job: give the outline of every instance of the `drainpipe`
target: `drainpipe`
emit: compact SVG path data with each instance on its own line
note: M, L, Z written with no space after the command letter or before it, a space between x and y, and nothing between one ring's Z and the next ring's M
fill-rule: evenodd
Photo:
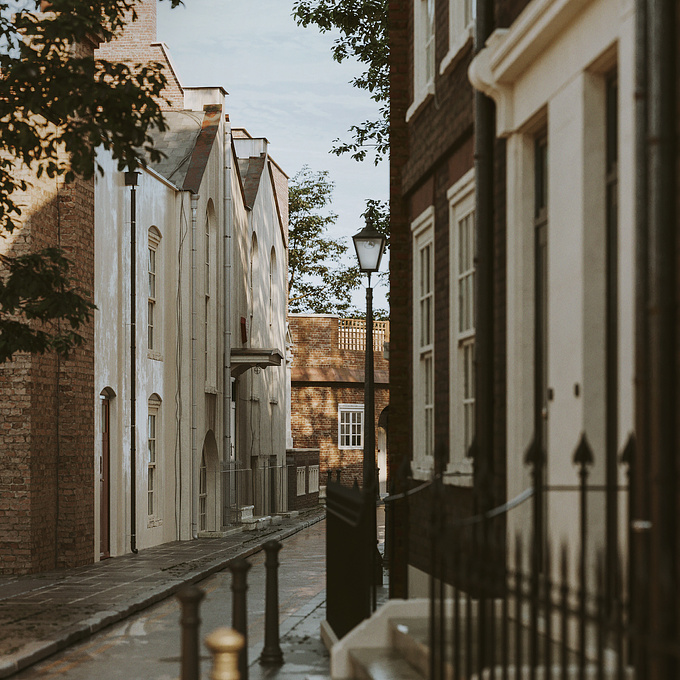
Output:
M475 89L474 152L475 175L476 245L477 324L475 361L477 395L480 400L476 413L475 433L476 451L474 462L474 481L478 506L476 512L484 511L492 506L492 488L494 465L494 440L493 433L495 417L494 410L494 337L494 174L493 170L495 133L494 114L494 104L490 98ZM476 55L483 49L493 27L492 0L477 0L477 15L475 27L474 49ZM482 593L479 600L478 615L480 631L484 630L494 615L490 602ZM486 663L489 652L488 646L483 640L477 651L480 668ZM483 545L487 544L489 528L485 521L480 528L479 537Z
M130 301L131 309L130 313L131 343L130 375L131 395L130 399L131 407L131 418L130 469L131 491L130 507L131 517L131 551L136 555L138 551L136 541L136 494L137 490L136 481L136 338L136 189L139 173L134 171L125 172L125 186L130 186L131 214L130 267L131 271L130 280L131 288Z
M231 129L228 114L225 119L224 158L224 223L225 227L224 244L224 318L223 403L224 442L222 460L223 466L228 466L231 459L232 440L231 435L232 424L231 401L232 392L231 383L231 354L232 336L231 323L232 319L231 296L232 253L233 237L233 223L231 185L232 176ZM226 525L229 521L228 512L228 495L224 484L222 490L223 509L222 514L222 524Z
M649 330L647 312L649 297L649 239L647 213L649 203L647 142L648 108L647 0L636 0L635 66L635 210L635 263L636 271L635 294L635 452L630 464L630 514L629 549L631 557L631 573L630 577L632 616L635 628L644 637L649 629L648 615L650 574L649 557L649 522L650 518L649 491L649 430L650 422L649 399ZM643 662L643 646L636 639L633 654L637 665Z
M475 464L475 483L478 489L481 506L478 510L486 509L490 506L491 480L493 469L493 430L494 416L493 407L494 325L493 319L494 305L494 241L493 151L495 135L493 100L478 90L474 90L475 118L474 124L475 144L474 155L476 182L476 202L477 248L476 276L477 286L477 342L476 361L477 391L479 402L475 434L477 453ZM490 0L477 0L477 13L474 48L476 55L482 50L493 26L493 14Z
M191 444L191 489L192 493L191 510L191 535L194 539L198 537L197 526L198 504L198 493L195 487L196 482L195 465L197 457L197 388L198 360L196 350L196 330L197 326L196 317L197 313L196 296L196 238L198 194L191 194L191 313Z
M654 576L651 588L650 637L666 641L676 634L678 623L677 605L678 591L675 569L678 554L676 525L677 427L677 367L676 326L677 309L676 248L677 213L676 132L676 0L648 0L647 31L649 55L648 72L649 99L648 118L649 261L650 265L649 296L650 362L650 453L652 542L650 572ZM651 671L651 677L675 677L670 665L655 657Z

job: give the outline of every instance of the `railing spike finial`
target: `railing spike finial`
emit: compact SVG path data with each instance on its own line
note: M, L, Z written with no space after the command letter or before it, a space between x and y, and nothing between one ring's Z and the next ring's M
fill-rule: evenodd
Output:
M479 453L479 448L476 436L474 436L472 441L469 447L467 452L467 456L474 461L478 459Z
M404 457L398 469L398 476L400 481L404 482L409 479L413 478L413 474L411 466L411 461L408 457Z
M583 467L592 465L594 462L594 458L592 449L587 439L585 432L583 432L580 440L573 457L573 463Z
M526 465L536 465L543 462L544 457L540 447L539 446L536 437L533 437L531 442L528 447L525 453L524 461Z
M434 456L435 458L435 473L440 475L444 472L448 458L448 452L447 448L443 443L439 443L435 448Z
M620 457L620 461L622 464L630 466L633 462L635 453L635 447L636 443L635 436L634 432L631 432L629 436L625 446L622 452Z

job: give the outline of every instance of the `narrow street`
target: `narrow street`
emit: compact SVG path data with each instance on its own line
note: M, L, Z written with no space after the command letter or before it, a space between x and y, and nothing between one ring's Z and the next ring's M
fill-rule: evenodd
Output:
M174 596L106 630L99 634L14 676L23 680L38 678L67 678L71 680L107 680L124 679L173 680L179 677L180 615L179 604ZM280 620L283 631L286 622L315 598L321 603L325 586L325 521L321 521L285 540L279 555L279 586ZM218 627L232 624L231 571L224 570L197 584L207 593L201 607L201 639ZM249 665L256 661L262 649L264 634L264 604L265 582L264 552L259 552L248 559L252 566L248 575L248 605ZM202 657L202 677L208 678L210 660L206 650ZM251 678L260 677L259 668L252 668ZM318 639L318 627L315 632Z

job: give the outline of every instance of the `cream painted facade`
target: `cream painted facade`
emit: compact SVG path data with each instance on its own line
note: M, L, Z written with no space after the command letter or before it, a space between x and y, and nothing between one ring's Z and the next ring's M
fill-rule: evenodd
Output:
M543 134L547 142L547 324L547 403L544 412L547 454L546 485L577 485L578 479L572 456L584 432L595 453L589 484L605 484L607 242L606 237L606 80L617 78L615 139L618 147L616 196L618 243L614 256L616 275L616 342L618 391L614 407L617 413L616 451L623 449L633 428L634 312L634 3L630 0L534 0L508 29L496 30L473 61L469 73L473 85L494 99L497 109L497 135L507 139L507 499L513 499L533 484L523 459L534 433L535 213L536 138ZM565 542L577 546L579 509L576 491L548 493L547 520L553 547ZM604 495L589 495L589 541L602 547L605 533ZM508 536L513 536L531 526L531 505L526 504L508 514ZM619 497L619 546L626 549L627 506ZM620 470L619 484L626 482Z
M254 506L254 514L261 516L287 510L285 475L286 414L290 407L286 389L285 346L287 295L287 177L269 156L267 140L235 139L225 112L225 92L219 88L185 88L185 109L169 112L170 131L177 136L159 137L156 145L168 154L162 163L139 171L136 197L136 314L135 351L131 341L131 187L125 186L125 176L104 152L97 157L105 172L97 178L95 193L95 405L97 416L95 440L95 560L106 554L106 514L108 509L109 555L117 555L170 541L191 539L203 532L217 532L242 515L242 507ZM132 353L136 353L135 388L135 464L132 468Z

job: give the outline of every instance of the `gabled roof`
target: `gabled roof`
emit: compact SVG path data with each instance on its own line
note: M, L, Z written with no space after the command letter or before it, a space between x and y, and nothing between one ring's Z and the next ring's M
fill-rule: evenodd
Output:
M220 105L205 105L203 111L164 111L166 130L162 132L155 130L151 132L155 147L166 156L157 163L148 163L152 169L182 189L198 193L208 160L216 138L222 113Z
M244 201L247 207L252 209L256 199L260 183L261 176L265 166L266 156L264 153L257 157L251 157L244 159L238 158L239 169L243 183L244 195Z

